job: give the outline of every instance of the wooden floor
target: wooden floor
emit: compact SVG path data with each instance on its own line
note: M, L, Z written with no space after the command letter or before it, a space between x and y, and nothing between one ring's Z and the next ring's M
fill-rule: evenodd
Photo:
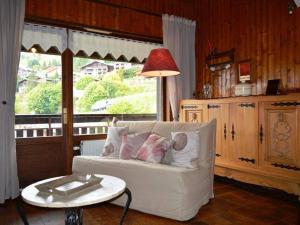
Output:
M280 192L263 189L252 186L226 180L218 178L215 183L215 198L208 204L201 208L197 216L192 220L185 222L180 222L142 213L132 210L128 212L125 222L126 225L219 225L228 225L232 224L245 225L300 225L300 208L299 203L296 198ZM97 205L84 209L84 225L117 225L121 214L122 208L106 203L107 204ZM27 213L29 221L31 225L64 225L64 210L52 210L39 208L27 205L24 206ZM21 225L22 223L17 214L14 201L9 201L4 205L0 206L0 225Z

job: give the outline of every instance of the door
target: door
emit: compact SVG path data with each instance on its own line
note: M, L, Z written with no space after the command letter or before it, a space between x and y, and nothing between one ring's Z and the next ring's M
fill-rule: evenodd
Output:
M229 104L208 104L207 109L208 107L208 119L209 121L215 118L217 120L216 139L216 163L225 161L226 160L228 148L229 130L229 114L228 116L229 110Z
M27 52L21 52L19 68L17 79L17 86L15 108L15 130L18 170L18 174L21 186L25 186L35 181L51 177L65 175L65 163L66 159L65 154L64 140L66 135L65 123L64 116L62 116L62 112L65 107L65 92L62 91L65 81L66 75L63 68L63 56L59 53L47 54L49 53Z
M260 164L268 170L290 174L295 173L299 176L300 170L300 132L299 128L300 116L300 103L294 102L261 102L260 107Z
M195 102L191 103L187 102L183 102L181 105L180 112L180 121L185 122L202 123L207 121L207 108L206 104L196 104Z
M229 113L230 119L230 141L229 156L230 160L240 165L247 166L257 166L258 154L258 108L257 103L251 102L244 102L242 103L234 103L230 104L230 109Z

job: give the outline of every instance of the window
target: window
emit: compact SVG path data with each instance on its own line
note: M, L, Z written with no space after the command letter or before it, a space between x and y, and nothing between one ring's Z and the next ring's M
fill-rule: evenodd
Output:
M146 79L135 74L142 69L142 63L152 49L162 46L159 44L114 37L50 26L34 24L25 24L22 43L22 51L18 75L16 99L16 117L15 134L16 138L57 136L70 135L70 129L62 130L62 89L66 90L64 104L67 108L70 104L68 96L72 94L69 87L62 87L62 83L67 84L72 75L67 63L62 65L61 54L68 48L76 57L68 53L63 54L64 62L69 62L73 56L73 110L64 109L66 121L69 112L73 112L74 129L73 134L77 135L84 134L97 134L106 133L108 124L115 115L124 120L156 120L158 116L157 106L160 102L160 84L158 79ZM39 53L30 52L34 46ZM63 77L66 82L62 82L62 71L66 72ZM65 123L66 127L70 128L71 124ZM76 56L84 56L84 58Z
M73 95L74 117L74 134L78 135L85 134L93 134L106 133L108 124L114 115L121 119L130 120L156 120L157 118L158 87L157 78L144 78L137 75L138 72L141 71L143 64L125 63L103 60L98 60L86 58L74 57L73 60ZM91 68L104 68L102 74L92 76L83 72ZM117 68L121 65L125 69Z
M21 54L17 80L15 110L16 114L15 135L18 138L34 137L53 136L58 136L62 135L61 117L62 93L61 82L62 75L61 64L61 57L57 55L42 54L27 52L22 52Z

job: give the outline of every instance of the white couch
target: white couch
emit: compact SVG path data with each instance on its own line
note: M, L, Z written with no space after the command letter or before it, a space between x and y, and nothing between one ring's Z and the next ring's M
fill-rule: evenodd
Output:
M117 122L117 126L129 126L129 132L139 132L152 131L166 137L171 137L171 132L176 131L191 131L201 129L209 132L204 132L201 145L201 151L199 159L199 168L191 169L176 167L163 164L156 164L135 160L110 159L97 156L76 156L73 160L73 172L86 172L113 175L123 179L132 193L132 201L130 208L143 212L182 221L188 220L194 217L202 206L210 201L208 200L213 197L213 179L214 171L213 171L215 152L215 139L216 121L214 120L209 123L205 124L166 122L156 122L152 121L142 122L127 122L123 121ZM126 198L122 197L112 202L118 205L124 205Z

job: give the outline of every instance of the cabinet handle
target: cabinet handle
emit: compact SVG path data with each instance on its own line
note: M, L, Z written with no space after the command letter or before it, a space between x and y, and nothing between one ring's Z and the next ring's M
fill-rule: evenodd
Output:
M220 108L222 106L218 105L208 104L207 107L208 109L213 108Z
M224 125L224 138L226 141L227 135L227 131L226 122Z
M291 170L300 171L300 168L299 168L295 166L286 165L279 163L272 163L271 165L275 167L277 167Z
M260 129L259 135L260 139L260 142L262 145L263 141L264 133L263 132L263 128L261 124Z
M221 155L217 153L216 154L215 153L216 157L221 157Z
M255 103L243 103L239 104L240 107L244 107L248 108L249 107L255 108Z
M232 124L232 130L231 132L232 138L233 141L235 137L234 124Z
M270 104L273 106L296 106L300 105L300 103L298 102L277 102Z
M198 109L198 106L196 105L181 105L181 109Z
M254 164L255 164L255 159L250 159L242 157L241 157L237 159L239 159L239 160L247 162Z

